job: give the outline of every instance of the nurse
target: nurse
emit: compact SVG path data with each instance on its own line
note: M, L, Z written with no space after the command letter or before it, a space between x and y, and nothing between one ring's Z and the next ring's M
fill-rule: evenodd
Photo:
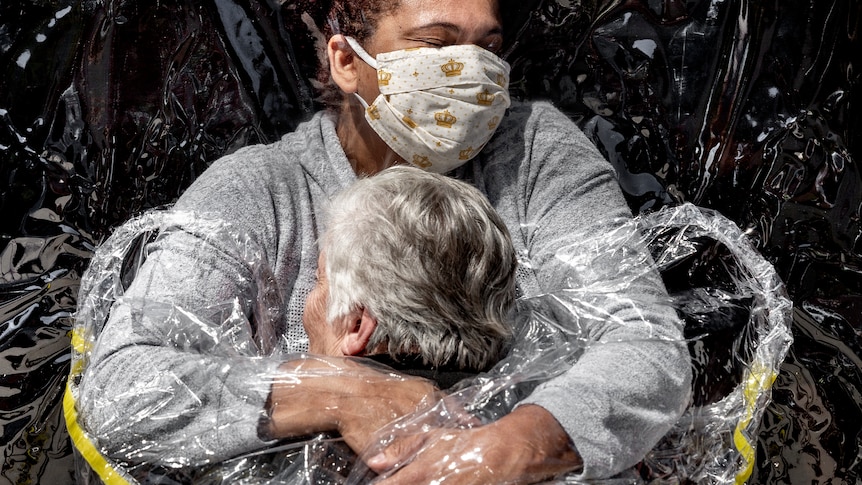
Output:
M437 394L425 380L397 379L341 358L301 359L290 356L309 349L301 318L307 295L315 287L321 214L332 196L356 180L397 164L410 164L470 182L485 194L508 228L520 260L516 293L524 298L563 292L586 277L555 256L577 234L600 234L612 230L630 214L609 164L571 121L548 103L516 103L508 97L509 66L497 55L502 44L501 14L497 0L336 0L328 11L325 82L339 101L272 145L248 147L215 162L182 196L176 207L232 222L263 248L288 307L277 359L204 356L172 344L169 327L155 315L143 313L130 302L148 300L167 301L192 311L245 292L249 279L230 251L195 231L179 228L161 239L122 300L114 308L82 382L81 413L108 453L119 459L171 466L202 466L268 446L273 440L326 431L339 431L357 453L373 442L374 432ZM668 305L662 281L655 273L633 271L625 295L612 294L590 301L605 317L578 322L593 343L571 369L539 387L510 414L491 424L465 429L433 429L410 440L401 440L366 461L372 469L388 476L382 483L530 483L570 471L591 478L611 476L636 464L682 414L690 392L690 366L681 323ZM618 261L610 254L598 259L589 277L620 278Z

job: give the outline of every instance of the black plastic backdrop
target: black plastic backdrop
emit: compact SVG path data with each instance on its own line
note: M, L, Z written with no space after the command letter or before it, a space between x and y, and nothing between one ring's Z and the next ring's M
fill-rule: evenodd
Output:
M862 185L856 159L862 156L862 114L857 97L862 93L862 1L633 0L600 3L587 0L502 0L515 97L551 99L583 127L616 168L634 212L686 201L720 210L747 231L786 281L794 304L794 344L780 374L759 437L753 483L855 483L862 478L862 227ZM0 7L0 251L0 419L3 453L0 483L71 483L71 447L63 424L61 399L69 363L69 335L80 276L93 250L115 225L148 208L169 204L217 157L249 143L273 141L318 108L311 85L316 63L313 40L294 3L259 0L186 0L181 2L2 0ZM668 287L680 287L721 265L716 252L707 246L688 271L675 271Z

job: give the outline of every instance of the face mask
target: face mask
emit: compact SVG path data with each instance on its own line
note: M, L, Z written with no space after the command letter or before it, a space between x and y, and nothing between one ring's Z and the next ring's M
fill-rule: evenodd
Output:
M360 58L377 70L380 94L370 106L357 94L364 107L367 122L392 150L408 162L431 172L445 173L465 163L477 155L494 133L510 103L508 91L509 65L491 52L474 45L455 45L438 48L416 48L378 54L375 61L353 38L347 37L347 41Z

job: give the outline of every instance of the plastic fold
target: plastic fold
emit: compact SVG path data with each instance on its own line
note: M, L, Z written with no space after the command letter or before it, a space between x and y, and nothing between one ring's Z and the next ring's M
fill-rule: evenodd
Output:
M600 483L676 483L731 484L744 482L752 473L757 429L780 365L790 344L791 304L775 271L732 222L715 212L687 204L634 218L612 233L583 235L557 253L556 264L579 277L554 292L517 301L515 337L507 355L488 372L467 377L450 388L428 397L427 405L379 430L373 446L358 455L336 434L321 433L294 440L271 441L233 457L207 455L207 443L229 436L235 427L258 426L266 418L262 410L218 409L218 403L204 402L183 386L184 375L162 375L157 382L141 382L132 389L86 389L93 353L100 352L100 336L117 301L136 318L157 319L169 345L191 355L205 356L206 368L189 375L218 382L230 381L232 365L259 368L256 380L234 386L250 406L260 401L275 379L311 379L344 371L343 366L328 366L326 357L289 352L281 326L283 309L267 259L250 238L232 229L229 223L171 210L151 211L119 227L97 250L83 279L73 335L73 362L64 404L69 431L75 445L79 483L318 484L368 483L376 477L362 462L390 443L433 428L464 428L490 423L509 413L539 385L566 371L590 346L615 344L589 335L590 320L607 318L599 303L624 297L626 286L645 271L659 271L668 287L669 301L685 323L685 342L692 356L692 395L690 404L675 425L635 468ZM196 234L196 244L215 244L236 262L248 292L195 308L184 308L169 301L130 300L126 291L137 269L162 236L179 230ZM212 407L212 427L205 436L175 436L166 429L164 441L136 440L135 428L153 430L184 417L163 414L159 403L187 401L189 409ZM590 271L595 261L616 258L618 271L613 278ZM356 378L362 380L362 368L385 369L382 364L355 358ZM284 361L299 362L288 377L275 370ZM704 269L698 256L710 252L719 263ZM121 413L146 394L147 408ZM555 478L558 483L580 483L578 474ZM389 370L391 379L404 378L396 370ZM629 251L631 247L647 247L649 252ZM152 365L158 365L158 353L154 351ZM96 420L88 413L103 413Z

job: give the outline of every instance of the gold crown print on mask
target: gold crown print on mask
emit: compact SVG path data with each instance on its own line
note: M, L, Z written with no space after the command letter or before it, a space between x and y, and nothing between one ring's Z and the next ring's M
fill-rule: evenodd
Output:
M441 69L447 77L460 76L464 67L464 63L460 62L456 62L454 59L450 59L447 63L442 65Z
M377 71L380 94L369 107L358 94L357 99L366 107L365 118L374 131L403 159L426 170L441 173L450 171L476 156L493 135L510 104L508 89L509 65L493 53L474 45L455 45L438 48L414 48L378 54L374 59L352 38L347 37L347 42L360 58Z

